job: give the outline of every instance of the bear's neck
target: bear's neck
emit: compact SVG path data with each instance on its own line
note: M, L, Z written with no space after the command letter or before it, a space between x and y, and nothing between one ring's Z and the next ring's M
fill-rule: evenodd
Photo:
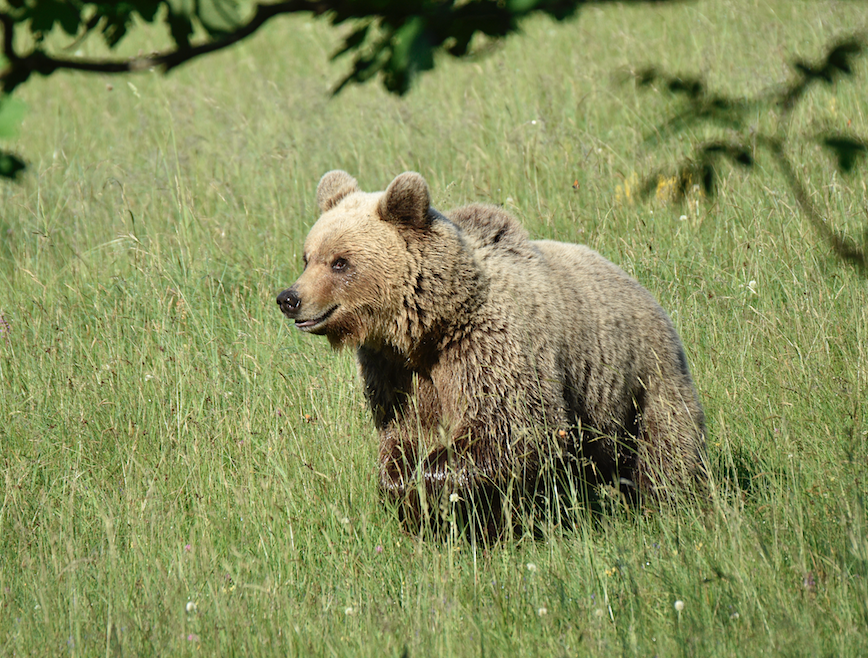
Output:
M428 370L439 352L441 343L466 328L487 295L489 281L474 257L472 250L466 245L460 230L446 218L438 218L428 233L408 243L408 269L396 318L387 331L385 342L407 360L407 364L415 371Z

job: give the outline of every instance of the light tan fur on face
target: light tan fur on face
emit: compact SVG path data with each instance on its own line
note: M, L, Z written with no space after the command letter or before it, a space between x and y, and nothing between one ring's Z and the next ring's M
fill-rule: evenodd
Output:
M375 214L381 193L354 192L341 200L321 216L309 233L304 246L305 269L295 285L302 300L306 317L316 317L337 304L337 309L318 333L327 335L334 346L361 345L371 336L383 333L382 320L393 314L398 280L405 275L401 270L403 243L394 227L376 219ZM341 274L332 271L332 265L339 257L347 262L347 273Z

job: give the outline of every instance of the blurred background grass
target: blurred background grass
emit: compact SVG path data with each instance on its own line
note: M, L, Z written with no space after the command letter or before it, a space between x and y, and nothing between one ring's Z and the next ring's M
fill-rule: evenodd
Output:
M32 80L18 91L30 107L15 149L30 161L22 184L0 186L0 437L4 486L0 517L0 655L487 655L648 655L865 654L868 622L868 531L866 527L868 284L816 238L772 164L760 162L754 174L728 170L713 201L693 196L682 206L636 196L641 176L686 154L705 128L651 146L644 141L672 110L667 97L623 83L623 72L649 66L704 77L713 89L746 96L788 79L788 59L819 57L830 40L866 26L860 3L729 0L656 7L605 6L585 9L573 22L530 21L523 33L470 62L443 61L404 98L390 97L374 83L329 96L346 63L328 63L338 36L319 22L302 18L275 22L255 39L161 77L153 72L123 79L64 74ZM709 420L709 444L720 493L709 508L581 519L577 528L485 548L465 542L419 542L403 534L375 491L376 438L357 383L352 354L332 354L325 341L298 334L277 312L273 296L298 276L303 237L315 219L314 189L321 174L334 167L349 170L366 190L380 189L409 168L425 175L440 210L477 200L505 205L534 236L589 244L638 278L667 308L682 336ZM855 84L814 90L793 119L794 158L816 202L840 232L860 236L868 207L864 171L844 178L805 135L830 124L868 135L862 64ZM141 33L128 52L157 48L156 34ZM775 119L758 112L759 128Z

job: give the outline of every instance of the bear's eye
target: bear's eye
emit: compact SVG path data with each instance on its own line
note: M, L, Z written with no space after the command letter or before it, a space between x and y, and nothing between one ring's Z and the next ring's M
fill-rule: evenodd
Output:
M333 261L331 266L334 271L341 271L345 269L348 265L347 259L342 258L338 258Z

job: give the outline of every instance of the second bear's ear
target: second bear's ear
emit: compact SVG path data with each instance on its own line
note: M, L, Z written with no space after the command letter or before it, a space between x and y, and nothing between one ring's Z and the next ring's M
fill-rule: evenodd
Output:
M415 172L405 172L394 179L380 199L379 204L379 213L382 219L397 224L404 224L420 229L427 227L430 222L429 214L430 198L427 184L421 175Z
M334 170L324 174L318 185L316 199L321 212L325 213L336 205L344 198L352 193L361 191L356 180L346 172L341 170Z

